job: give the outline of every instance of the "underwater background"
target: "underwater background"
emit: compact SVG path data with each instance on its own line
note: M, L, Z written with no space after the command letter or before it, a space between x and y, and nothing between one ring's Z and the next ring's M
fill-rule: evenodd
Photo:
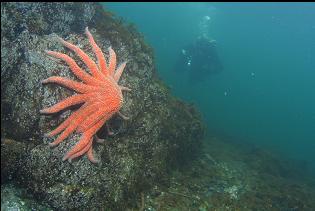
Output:
M315 23L315 4L311 3L111 3L89 2L3 2L1 6L1 210L143 210L266 210L270 211L287 210L315 211L315 111ZM102 111L110 106L109 99L122 102L120 109L123 115L113 114L99 130L90 135L85 147L67 161L63 159L70 149L78 146L87 133L76 131L70 135L69 131L85 126L85 120L107 114ZM84 105L80 104L65 108L52 115L43 114L43 109L62 101L68 97L82 94L86 82L94 86L97 94L85 103L101 100L101 113L93 107L89 115L80 114ZM108 82L107 74L103 75L102 86L94 81L93 62L102 57L95 58L95 44L99 47L112 70L116 70L115 77L124 69L118 85L132 89L118 97L112 92L113 84ZM53 148L48 146L59 138L49 136L58 125L63 125L68 137ZM46 84L51 76L62 76L68 80L66 84L56 83ZM93 78L85 81L76 72L77 68L75 64ZM75 46L79 48L88 55L81 60ZM68 79L81 82L76 89ZM51 59L52 51L62 53ZM94 94L94 88L86 90L86 94ZM66 127L70 118L76 118ZM103 85L109 89L103 93ZM79 118L73 117L78 112Z
M286 157L307 161L309 166L314 170L315 166L315 21L315 3L163 3L104 3L103 6L129 22L134 23L150 45L154 48L159 75L171 88L173 93L186 101L196 104L207 124L208 134L216 134L229 137L233 141L248 142L255 145L267 147L267 149ZM173 71L179 56L184 46L191 43L204 34L216 40L218 54L223 65L224 69L218 73L206 75L200 75L192 82L184 71Z

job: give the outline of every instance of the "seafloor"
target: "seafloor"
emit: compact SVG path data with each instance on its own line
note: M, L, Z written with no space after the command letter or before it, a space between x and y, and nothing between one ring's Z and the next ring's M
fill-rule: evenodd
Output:
M278 154L274 154L264 149L242 143L236 143L230 138L226 138L208 137L204 142L205 147L202 154L191 166L178 170L174 170L169 186L162 187L158 187L148 194L144 194L142 205L147 210L240 210L266 210L270 211L275 210L295 211L306 210L315 210L315 178L307 163L300 161L285 159Z
M234 210L283 210L287 211L314 210L315 206L315 181L307 167L307 164L293 160L286 160L279 155L273 154L263 149L246 144L234 143L231 139L227 138L207 137L204 141L203 153L189 165L184 165L181 168L173 170L170 178L163 183L155 187L148 192L144 192L139 195L138 200L127 210L145 210L149 211L158 210ZM17 189L13 184L6 184L1 187L1 210L54 210L47 206L40 204L28 196L29 194L25 190Z

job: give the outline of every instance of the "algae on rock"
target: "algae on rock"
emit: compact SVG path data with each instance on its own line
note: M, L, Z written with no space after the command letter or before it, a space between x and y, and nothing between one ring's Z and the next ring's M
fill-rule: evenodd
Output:
M142 37L133 27L124 24L96 3L1 3L1 118L1 136L34 145L19 160L17 183L33 192L36 197L53 208L62 210L99 208L118 209L138 206L133 202L138 199L141 192L147 190L157 183L168 181L168 171L190 160L199 153L204 127L196 110L170 95L168 88L158 79L154 64L153 51L144 41ZM77 134L72 136L53 149L46 144L54 139L43 138L43 134L57 126L70 113L66 111L63 115L43 116L39 115L39 109L53 104L70 95L70 91L54 85L41 86L40 81L52 75L66 76L75 79L68 67L64 63L55 61L45 55L44 50L52 50L72 55L58 43L57 35L79 46L93 58L84 30L88 26L97 43L104 52L110 45L117 52L118 63L129 60L120 83L132 87L132 92L124 94L124 103L122 112L131 118L127 122L115 116L108 122L116 134L112 137L107 136L106 130L101 129L98 134L107 139L104 145L95 145L95 154L102 161L97 165L92 165L84 156L72 163L62 162L61 157L80 138Z

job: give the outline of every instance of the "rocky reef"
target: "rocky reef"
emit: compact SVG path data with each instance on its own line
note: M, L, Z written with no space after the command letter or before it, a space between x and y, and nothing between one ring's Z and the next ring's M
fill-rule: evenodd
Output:
M186 104L171 96L168 88L159 80L155 69L153 51L144 41L133 25L128 25L105 9L98 3L1 3L1 171L2 182L12 181L25 189L35 198L53 209L64 210L77 210L106 209L120 210L139 207L138 202L142 192L149 190L157 184L169 182L168 171L190 161L199 154L204 128L199 115L193 106ZM124 93L124 104L122 110L130 119L126 121L115 115L108 123L116 135L110 137L103 127L97 135L106 139L106 144L94 146L96 156L100 161L98 165L91 164L85 156L71 163L62 161L62 157L79 139L78 135L72 136L55 148L50 148L47 144L53 140L42 135L55 128L69 113L47 116L40 115L39 110L55 103L72 94L72 92L53 84L44 86L40 83L43 79L54 75L65 76L76 80L66 65L47 56L43 51L51 50L65 53L73 57L72 53L68 51L58 42L57 35L78 46L94 58L84 31L87 25L100 48L104 50L111 46L117 53L118 63L129 60L120 83L132 88L132 92Z

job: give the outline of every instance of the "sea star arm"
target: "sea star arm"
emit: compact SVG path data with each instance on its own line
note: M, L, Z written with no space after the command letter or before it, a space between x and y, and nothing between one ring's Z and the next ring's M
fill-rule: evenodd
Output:
M104 77L104 75L99 71L97 66L93 60L82 50L78 47L66 41L61 38L59 38L59 39L64 46L65 46L76 53L82 60L89 69L91 71L92 75L99 79L103 79Z
M84 149L85 146L91 141L91 137L88 136L84 134L83 133L82 137L78 143L68 152L66 154L63 158L62 160L64 161L68 159L73 155L78 152Z
M82 155L86 153L87 151L87 156L89 160L93 163L97 163L100 161L96 159L95 158L93 154L92 140L90 140L89 144L85 146L82 150L76 153L69 157L69 162L73 161L71 160ZM104 143L105 140L103 139L98 138L96 134L94 136L96 140L97 143Z
M115 81L118 82L122 74L127 62L122 62L124 63L120 64L115 73L114 76Z
M55 146L62 142L65 139L73 132L74 132L76 128L80 125L85 118L92 113L97 109L98 105L90 105L92 106L88 106L74 117L71 122L69 122L65 129L58 137L55 141L49 144L51 146Z
M70 157L74 154L84 149L85 146L91 141L92 141L92 137L102 126L105 123L106 119L101 119L101 120L85 132L84 132L82 137L78 143L63 157L63 161L67 160Z
M108 135L111 136L115 135L114 134L114 133L110 128L108 122L106 125Z
M101 144L105 143L105 139L102 139L97 136L97 134L95 134L94 137L96 142L100 144Z
M93 163L98 163L99 161L94 158L92 146L91 146L87 153L87 156L89 160Z
M80 125L77 130L79 132L84 132L90 128L91 128L91 126L102 119L106 119L105 121L109 119L111 115L111 113L103 109L99 109L99 110L95 112L84 120ZM100 105L103 106L105 105Z
M120 85L120 89L123 91L131 91L131 89L127 87L121 86Z
M83 105L77 110L73 113L65 120L56 128L50 132L44 135L47 137L51 137L56 135L63 131L65 128L69 126L70 122L74 120L85 108L88 104L86 103Z
M51 56L56 58L61 59L67 63L71 70L79 79L88 84L98 84L98 81L95 79L90 75L82 70L76 63L72 58L65 54L57 52L51 51L46 51L47 54Z
M114 76L114 74L116 66L116 54L114 50L110 47L109 50L109 56L110 54L109 61L109 75Z
M128 117L124 115L119 111L117 112L120 117L125 120L129 120L129 117Z
M67 79L67 78L56 76L52 76L42 81L43 84L52 83L56 83L68 88L69 88L76 91L76 92L83 93L94 92L98 90L98 88L94 86L90 86L82 83Z
M67 98L51 107L40 110L40 113L45 114L55 113L60 111L73 105L74 105L87 101L91 95L89 94L77 94L79 95L74 95Z
M86 153L92 146L92 140L89 140L88 144L81 150L75 153L68 158L69 162L73 161L71 160L82 155Z
M98 61L99 67L99 68L105 76L106 75L108 74L108 70L106 62L104 55L99 47L95 42L93 37L89 31L87 26L85 30L85 31L91 45L93 50L96 55Z

